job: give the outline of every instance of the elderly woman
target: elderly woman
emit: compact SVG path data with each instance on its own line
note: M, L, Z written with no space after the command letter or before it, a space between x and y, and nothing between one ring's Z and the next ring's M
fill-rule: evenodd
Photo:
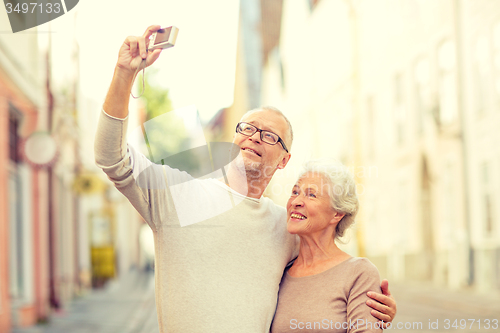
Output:
M359 206L355 183L347 168L338 162L310 161L305 167L293 189L287 205L288 220L287 224L288 232L299 235L300 241L299 254L292 266L285 270L280 286L278 304L271 330L272 333L298 332L370 332L381 331L377 319L370 314L370 308L364 303L368 300L367 291L380 291L380 280L377 268L368 259L353 257L339 249L336 242L353 223Z

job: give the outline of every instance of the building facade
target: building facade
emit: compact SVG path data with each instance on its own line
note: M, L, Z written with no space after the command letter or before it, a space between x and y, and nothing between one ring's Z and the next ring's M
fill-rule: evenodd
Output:
M83 296L94 287L99 287L108 279L118 277L143 261L139 245L140 218L129 203L114 189L96 166L93 154L93 139L100 110L99 105L81 93L79 83L79 48L75 35L75 13L71 12L56 20L20 33L12 34L6 12L0 12L0 111L0 332L10 332L12 327L30 326L40 322L50 321L54 312L64 310L75 297ZM36 135L40 135L32 141L36 156L53 156L42 163L28 153L28 143ZM102 252L95 258L91 256L96 248L107 249L107 253ZM54 146L44 144L42 139L56 142ZM53 146L55 154L49 154Z
M389 0L369 1L327 0L313 1L284 0L279 47L269 53L263 73L263 104L272 104L283 110L294 126L295 140L290 162L284 175L273 180L266 193L284 205L289 189L303 161L316 157L329 157L339 159L353 170L358 186L362 208L346 249L355 255L366 255L376 264L383 276L395 281L419 280L453 288L473 287L480 291L499 290L500 262L499 214L500 198L498 135L494 130L500 121L498 84L500 3L491 0L401 1Z
M8 332L13 323L30 324L36 322L39 317L43 317L48 311L48 284L43 283L47 276L47 269L39 265L47 262L47 252L40 243L44 233L43 229L48 220L43 216L40 198L44 190L44 174L30 167L23 159L21 152L23 140L36 130L44 100L43 92L37 88L44 83L39 75L44 63L42 58L37 56L38 43L36 34L24 34L20 35L2 34L0 38L0 207L0 288L0 331ZM1 14L0 31L10 31L9 21L5 12ZM41 284L35 284L33 277L39 273ZM15 49L10 45L16 45Z

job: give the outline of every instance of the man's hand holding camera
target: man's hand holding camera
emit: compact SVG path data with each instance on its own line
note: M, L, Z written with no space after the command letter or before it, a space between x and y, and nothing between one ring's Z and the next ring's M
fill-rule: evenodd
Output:
M153 25L148 28L142 36L131 36L127 37L120 49L116 69L118 75L125 79L132 81L134 78L134 74L138 69L142 69L143 66L148 67L156 61L160 55L162 49L156 49L148 52L147 47L150 36L162 27L159 25ZM146 59L144 66L143 59Z
M103 107L106 113L110 116L123 119L127 117L128 113L129 96L130 96L135 76L139 69L150 66L157 60L161 53L161 49L156 49L148 53L146 45L149 39L152 34L161 29L161 25L152 25L146 29L145 33L141 36L131 36L127 37L120 49L117 63L115 69L114 75L107 95Z

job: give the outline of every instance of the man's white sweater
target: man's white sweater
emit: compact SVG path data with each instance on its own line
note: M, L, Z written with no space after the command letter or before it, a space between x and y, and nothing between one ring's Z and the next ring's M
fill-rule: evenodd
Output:
M286 209L276 205L268 198L253 199L242 195L215 179L196 180L184 172L165 166L153 164L144 156L126 143L127 119L118 119L101 112L95 143L95 162L106 174L120 192L124 194L152 229L155 241L155 291L160 332L247 333L268 333L275 312L279 285L285 265L292 259L298 238L286 232ZM191 217L192 222L182 223Z

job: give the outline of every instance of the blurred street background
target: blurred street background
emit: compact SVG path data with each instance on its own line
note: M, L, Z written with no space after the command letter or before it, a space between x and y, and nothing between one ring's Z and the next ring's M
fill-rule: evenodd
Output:
M159 333L154 298L154 282L152 273L132 271L127 276L120 280L115 280L108 284L106 288L95 292L91 295L76 299L64 311L55 313L49 323L23 328L15 328L12 333L63 333L67 332L90 333ZM398 313L392 328L387 331L408 332L447 332L460 329L461 331L478 332L497 331L493 319L498 317L500 309L500 297L493 295L478 295L472 292L463 290L457 291L444 290L427 284L406 283L391 286L392 292L397 295Z
M144 96L129 103L129 142L140 145L142 124L166 112L194 104L197 109L206 141L231 141L236 123L246 111L264 104L280 108L292 123L295 138L289 165L274 176L265 194L284 206L301 166L308 158L329 157L341 160L355 175L362 203L355 228L347 235L344 249L352 255L368 257L388 281L399 306L394 329L412 332L498 331L500 326L500 103L500 0L191 0L183 1L85 0L56 20L13 34L8 20L23 20L23 15L0 10L0 332L158 332L154 299L154 250L151 230L94 163L93 142L98 118L113 72L119 47L128 35L141 35L150 24L176 25L180 30L176 47L163 51L159 61L146 70ZM172 154L180 152L189 135L188 129L170 128L150 136L150 145L165 143L163 133L171 134L165 149ZM136 79L135 96L142 92L142 76ZM156 151L141 146L146 155Z

